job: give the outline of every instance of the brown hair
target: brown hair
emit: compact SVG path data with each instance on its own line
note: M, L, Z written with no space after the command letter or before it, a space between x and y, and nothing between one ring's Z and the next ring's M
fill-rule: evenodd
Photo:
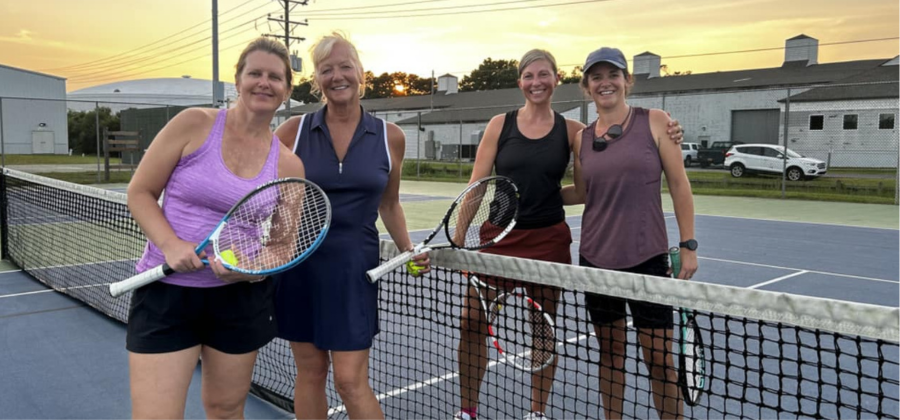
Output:
M635 83L634 79L627 69L620 69L626 79L625 92L625 97L629 96L633 88ZM591 70L589 69L583 69L582 77L580 83L583 91L589 96L591 94L588 89L588 72L584 70ZM598 63L590 67L594 68L593 67L601 63Z
M548 51L540 49L532 49L524 54L518 65L518 73L520 78L525 68L537 61L544 60L549 62L553 70L554 74L558 74L557 64L553 55Z
M243 71L246 65L247 56L251 53L256 51L260 51L272 54L278 57L284 63L285 69L285 80L288 90L291 91L293 74L290 62L290 56L286 47L282 44L270 38L264 37L259 37L248 44L242 52L235 67L236 69L235 78L237 79Z

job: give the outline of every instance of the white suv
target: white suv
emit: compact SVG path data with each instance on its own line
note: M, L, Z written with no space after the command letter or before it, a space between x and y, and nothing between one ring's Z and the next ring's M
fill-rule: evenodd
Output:
M693 162L697 162L699 147L698 143L686 143L681 143L682 156L684 163L684 167L690 167Z
M791 150L787 149L787 162L784 161L784 148L778 145L768 144L745 144L732 147L726 154L724 165L730 169L732 177L740 177L752 172L779 174L786 169L786 179L793 181L797 181L810 177L815 177L825 174L827 170L825 162L811 158L806 158Z

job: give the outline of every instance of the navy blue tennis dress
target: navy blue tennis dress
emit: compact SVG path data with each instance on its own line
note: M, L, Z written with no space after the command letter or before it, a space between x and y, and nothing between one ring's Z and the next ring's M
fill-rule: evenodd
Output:
M280 337L290 341L312 343L321 350L353 351L371 348L373 337L379 332L377 308L378 287L367 280L365 272L379 264L379 239L375 224L381 199L388 182L391 165L384 121L363 112L343 162L338 161L325 120L327 106L301 120L294 151L303 161L307 178L321 187L329 198L332 208L332 224L320 248L303 263L279 276L276 297L276 313Z

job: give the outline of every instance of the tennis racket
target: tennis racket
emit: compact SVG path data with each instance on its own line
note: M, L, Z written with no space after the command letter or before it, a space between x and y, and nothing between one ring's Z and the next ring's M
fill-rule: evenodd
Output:
M547 367L554 361L556 353L555 348L557 344L555 326L553 320L543 309L541 305L525 294L514 291L506 292L485 283L474 275L468 275L470 286L476 290L484 314L487 320L489 338L501 357L507 358L515 367L528 372L537 372ZM496 297L487 305L485 293Z
M509 233L515 225L518 212L518 189L510 178L499 176L491 176L476 181L469 185L453 202L440 223L423 242L415 246L413 250L402 253L379 266L366 272L369 280L374 283L383 276L411 260L413 256L435 249L448 248L475 250L490 246L499 241ZM428 247L431 242L442 229L445 233L450 244Z
M253 275L270 275L289 269L306 259L322 242L329 228L331 219L331 208L329 200L321 188L309 181L298 178L282 178L263 184L243 197L229 210L211 233L194 250L199 255L211 242L214 254L228 270ZM108 288L114 298L175 273L167 263L132 277L112 284ZM209 264L209 260L203 259L204 264Z
M693 406L698 403L706 384L707 369L706 364L706 357L702 339L701 331L695 320L693 311L685 308L679 308L681 335L679 347L679 381L683 396L688 405ZM679 247L673 247L668 250L672 266L672 277L677 277L681 269L680 252Z

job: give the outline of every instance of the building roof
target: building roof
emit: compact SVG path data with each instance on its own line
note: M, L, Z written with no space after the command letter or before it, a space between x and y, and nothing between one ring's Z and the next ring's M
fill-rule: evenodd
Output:
M78 108L76 101L95 102L118 105L111 107L115 110L127 108L127 104L187 106L209 105L212 101L212 80L188 78L156 78L121 81L85 88L67 93L70 108ZM223 82L225 101L235 101L237 93L233 83ZM300 102L291 100L291 107L299 106Z
M899 77L897 65L888 65L875 68L834 82L834 84L847 84L849 85L831 87L827 86L817 87L790 97L790 102L814 102L848 100L899 98L898 88Z
M631 96L657 96L661 94L683 94L804 86L831 83L853 77L876 69L890 59L876 59L811 65L787 66L771 68L705 73L678 76L649 78L645 75L638 75ZM487 107L497 108L470 113L464 110L466 116L484 115L491 116L517 107L525 102L521 92L517 87L486 91L464 92L448 95L442 94L361 100L362 106L369 111L411 111L420 110ZM574 83L558 86L554 94L554 102L569 102L584 101L585 97L579 84ZM322 103L312 103L291 109L293 114L303 114L316 111L322 107ZM428 116L436 121L450 117L451 113L441 112L444 116ZM566 110L574 108L576 104Z
M31 70L24 69L6 65L0 64L0 68L10 69L16 71L37 75L60 80L66 80L66 78L59 76L43 73Z

